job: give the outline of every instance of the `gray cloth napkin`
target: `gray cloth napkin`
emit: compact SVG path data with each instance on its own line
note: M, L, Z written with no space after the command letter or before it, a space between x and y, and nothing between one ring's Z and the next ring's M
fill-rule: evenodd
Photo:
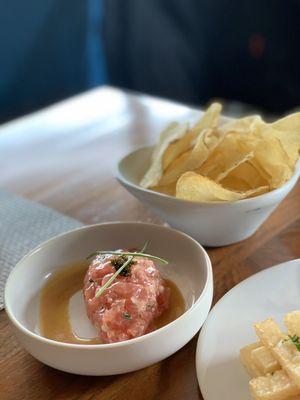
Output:
M1 189L0 190L0 310L4 308L4 289L7 278L10 272L18 261L29 251L42 242L60 233L82 226L81 222L63 215L37 203L30 201Z

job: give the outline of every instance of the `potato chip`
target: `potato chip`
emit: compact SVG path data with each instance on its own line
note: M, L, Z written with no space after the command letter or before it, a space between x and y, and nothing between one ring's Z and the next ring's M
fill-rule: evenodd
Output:
M221 104L217 103L212 103L207 110L201 117L197 123L193 126L192 131L194 132L195 136L195 137L204 129L211 128L215 128L217 127L219 123L219 119L222 108Z
M263 133L265 136L269 135L276 138L280 141L283 148L286 153L290 159L291 167L293 167L297 161L299 157L300 145L300 113L299 112L290 115L275 122L271 124L266 124L267 126L263 129Z
M169 144L163 155L162 162L162 167L163 171L165 171L171 163L181 155L192 147L192 143L194 139L194 133L192 130L188 130L184 136L177 140L176 140Z
M244 165L247 161L252 159L254 155L253 154L252 152L241 156L232 162L230 166L227 167L224 171L220 173L216 176L215 181L219 183L220 182L230 174L230 172L237 169L240 165ZM253 188L248 188L251 189L255 189Z
M215 148L203 165L199 168L194 171L208 177L214 181L219 182L223 179L234 169L241 164L253 158L254 154L253 151L250 151L241 147L241 139L240 135L235 132L229 132L223 139Z
M183 153L175 159L172 163L166 170L161 179L159 183L159 185L166 186L164 185L176 184L176 182L179 176L184 172L185 172L185 167L191 154L192 150L188 150Z
M180 139L171 143L170 143L163 156L163 170L165 170L171 163L175 159L193 146L194 142L199 134L204 129L218 126L219 118L221 110L221 105L217 103L213 103L201 117L199 121Z
M172 143L170 143L163 156L163 170L166 170L175 159L190 149L191 149L198 137L204 129L213 128L217 127L219 122L219 118L221 110L221 105L217 103L213 103L201 117L199 121L180 139ZM160 183L163 185L165 185L174 181L178 178L178 175L175 179L171 180L167 178Z
M175 182L168 185L162 186L155 186L150 189L161 193L164 194L171 196L175 196L176 192L176 184Z
M233 201L240 200L244 198L259 194L267 188L258 188L245 192L237 192L229 190L225 188L219 184L208 178L193 172L187 172L181 176L177 182L176 189L176 197L181 199L199 202L227 201Z
M188 130L188 124L184 124L172 123L161 133L159 141L154 150L152 160L150 167L143 178L140 183L141 187L147 188L158 184L165 169L180 155L187 150L192 147L194 141L202 130L208 127L216 127L219 121L219 117L221 110L221 105L214 102L202 116L192 129ZM167 182L160 182L161 187L173 182L169 181Z
M242 177L231 175L231 171L226 177L219 182L220 184L230 190L241 192L247 191L251 189L251 186L245 181L241 178ZM243 167L247 163L243 163L241 166ZM237 168L233 171L238 170L238 166Z
M261 175L265 175L266 179L268 179L270 188L276 188L280 186L290 179L293 173L293 171L290 166L288 157L283 148L279 140L275 137L268 136L268 137L261 141L255 148L254 153L255 157L249 162L260 171Z
M204 129L199 135L193 149L183 154L177 159L175 159L165 172L160 182L161 185L169 184L176 181L179 177L179 176L188 171L192 171L200 167L207 159L211 153L218 145L223 139L223 134L217 130L209 129Z
M273 132L269 134L271 134L279 140L290 161L290 167L293 169L299 157L300 141L300 136L299 131L297 132L293 132L279 131L275 130L277 131L271 131Z
M272 123L265 123L258 114L230 121L220 124L219 120L221 108L220 104L216 103L211 105L199 121L190 129L185 125L173 124L163 132L153 154L152 163L141 183L142 187L149 187L164 194L173 195L186 200L205 202L214 201L233 201L259 195L280 187L292 177L299 157L300 145L300 113L296 113Z
M296 113L291 114L280 119L270 124L272 127L280 131L299 132L300 123L300 112L296 112ZM298 144L299 142L299 133L298 134Z
M161 133L159 141L155 148L153 152L151 165L143 178L140 183L141 187L147 188L148 187L157 185L162 175L163 170L162 165L162 159L163 155L169 144L182 137L186 134L188 127L188 123L180 124L175 122L172 123Z
M232 119L229 121L220 126L220 130L225 133L230 132L236 132L242 134L248 134L246 135L253 133L257 128L263 122L260 116L256 115L255 115L237 119Z
M264 186L268 186L268 181L265 177L261 175L260 171L254 166L248 162L248 160L238 165L227 174L224 178L219 181L223 186L231 190L240 191L246 191L257 187Z
M242 137L240 136L239 144L241 153L247 153L253 152L254 155L249 162L268 185L272 188L276 188L280 186L290 178L294 170L290 166L289 159L280 142L277 138L269 135L264 137L258 136L253 133ZM230 151L234 156L234 146Z

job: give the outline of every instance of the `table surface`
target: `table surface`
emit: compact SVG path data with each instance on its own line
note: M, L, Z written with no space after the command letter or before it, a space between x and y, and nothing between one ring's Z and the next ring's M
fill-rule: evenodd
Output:
M101 87L31 115L24 117L0 127L0 186L73 217L87 224L119 220L147 221L162 224L161 220L129 194L113 179L113 170L119 158L136 148L154 142L161 129L171 120L195 120L199 115L198 111L175 103L142 95L134 95L109 87ZM112 377L81 377L55 370L40 363L24 351L18 344L11 330L5 311L0 312L0 396L2 400L39 399L78 399L83 400L98 399L131 400L169 399L203 399L197 384L195 365L196 337L174 355L159 363L137 372ZM278 263L300 257L300 185L299 183L255 235L243 242L234 245L207 250L212 261L214 277L214 303L240 281L257 272Z

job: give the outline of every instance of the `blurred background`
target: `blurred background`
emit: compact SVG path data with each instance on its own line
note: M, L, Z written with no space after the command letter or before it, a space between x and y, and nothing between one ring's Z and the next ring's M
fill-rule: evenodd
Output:
M107 84L183 102L195 106L204 106L213 99L223 99L226 113L238 115L244 112L258 111L269 117L282 115L296 108L300 102L300 58L299 54L300 32L300 0L294 0L137 0L26 0L2 1L0 17L0 48L1 54L0 73L0 122L4 122L100 85Z

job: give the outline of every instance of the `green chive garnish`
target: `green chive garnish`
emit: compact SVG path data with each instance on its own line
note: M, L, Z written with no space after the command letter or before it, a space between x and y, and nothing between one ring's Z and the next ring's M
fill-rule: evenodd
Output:
M289 335L289 337L293 344L294 344L298 351L300 351L300 340L298 336L296 335L292 335L294 336Z
M128 259L112 276L103 286L98 289L95 295L95 297L99 297L104 291L106 288L110 286L110 285L125 267L132 261L133 257L134 256L128 258Z
M116 271L111 277L103 286L98 289L95 295L95 297L99 297L104 291L104 290L110 286L110 285L115 279L127 266L132 265L134 257L141 257L146 258L160 262L164 264L168 264L168 261L165 260L159 257L144 253L145 250L148 244L147 240L140 252L133 252L111 251L97 251L89 255L87 258L88 259L97 255L104 254L111 255L124 256L128 256L127 260L120 266L116 270Z
M126 256L138 256L149 259L158 261L164 264L168 264L168 261L165 260L159 257L151 255L146 253L140 252L132 252L114 251L96 251L88 256L87 259L89 259L97 255L106 254L116 255L121 256L121 255Z

